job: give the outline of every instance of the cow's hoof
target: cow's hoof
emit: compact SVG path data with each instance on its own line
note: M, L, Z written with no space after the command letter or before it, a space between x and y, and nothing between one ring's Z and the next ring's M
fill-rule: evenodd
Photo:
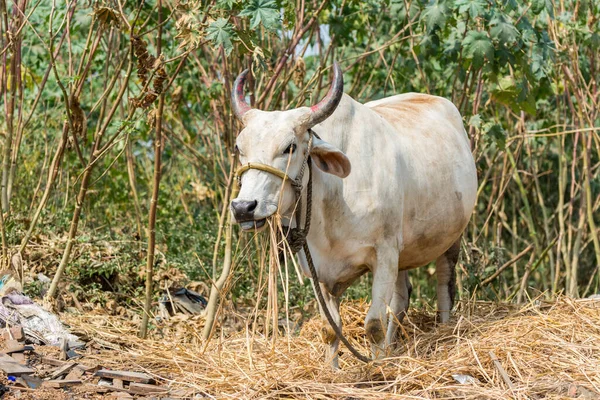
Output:
M337 355L331 359L330 366L333 371L340 371L339 364L339 358Z
M379 320L375 319L368 321L365 328L367 337L370 342L374 344L381 344L385 337L382 325Z
M385 349L376 344L371 344L371 359L375 361L380 360L384 358L388 355Z
M324 343L330 344L334 342L337 338L336 334L333 328L326 322L324 322L322 327L321 330L321 337Z

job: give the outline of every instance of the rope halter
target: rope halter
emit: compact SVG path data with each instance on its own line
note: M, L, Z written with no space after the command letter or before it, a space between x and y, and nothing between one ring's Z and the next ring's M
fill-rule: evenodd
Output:
M296 220L296 227L287 230L286 235L286 239L292 252L296 253L301 250L305 242L310 226L312 195L312 178L310 153L313 142L313 136L316 136L315 132L310 129L308 131L309 135L308 146L300 171L295 179L291 178L286 172L271 166L260 163L248 163L238 168L236 172L236 178L238 183L238 187L241 187L241 175L250 169L254 169L269 173L278 177L284 181L290 181L295 193L298 209L295 214ZM309 169L309 180L307 188L307 201L305 225L304 228L300 228L302 219L301 212L301 194L303 186L302 181L307 164Z

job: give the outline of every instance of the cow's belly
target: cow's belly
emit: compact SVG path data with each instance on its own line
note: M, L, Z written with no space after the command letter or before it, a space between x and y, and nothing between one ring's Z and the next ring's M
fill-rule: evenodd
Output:
M319 281L327 288L328 292L335 296L339 296L358 278L370 269L375 258L375 250L373 246L350 240L343 243L337 243L335 248L328 248L324 247L317 242L309 240L309 247L311 251L311 255L316 269ZM298 252L301 267L305 276L312 278L304 252Z
M436 185L431 185L426 190L408 192L403 206L402 247L399 258L399 268L406 269L420 267L433 261L447 250L461 235L468 223L474 206L477 188L475 168L473 164L472 168L459 169L440 174L441 178ZM437 182L433 178L430 182Z
M442 231L438 229L432 229L421 233L421 236L414 237L404 243L404 247L400 253L399 260L399 269L409 269L421 267L435 260L447 250L459 239L464 227L464 226L452 232Z

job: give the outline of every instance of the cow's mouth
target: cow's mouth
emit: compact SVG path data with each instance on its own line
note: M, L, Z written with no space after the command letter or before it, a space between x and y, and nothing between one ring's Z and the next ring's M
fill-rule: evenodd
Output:
M266 221L266 217L262 219L258 220L240 221L239 223L242 229L242 230L246 231L257 230L261 228L265 225Z

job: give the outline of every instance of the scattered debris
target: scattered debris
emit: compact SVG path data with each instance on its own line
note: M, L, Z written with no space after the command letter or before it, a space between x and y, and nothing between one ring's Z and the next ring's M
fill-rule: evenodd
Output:
M168 389L158 386L148 384L140 383L131 383L129 386L129 393L134 394L148 395L151 394L163 394L169 391Z
M480 381L472 376L463 374L453 374L452 377L455 381L461 384L474 384L476 385L480 383Z
M30 345L26 345L17 341L18 340L10 339L6 341L5 340L6 349L5 353L9 354L16 353L21 353L25 351L33 351L34 347Z
M128 382L149 383L153 382L153 378L151 376L144 373L139 373L127 371L109 370L103 369L96 372L95 375L101 377L105 378L118 379Z
M66 376L64 379L67 380L75 380L80 378L85 374L86 370L82 368L79 364L76 364L70 371Z
M500 375L504 381L511 390L514 390L514 386L510 378L497 357L493 351L489 351L489 355Z
M71 371L76 365L77 364L72 363L68 363L60 367L56 370L50 375L50 379L56 379L65 375Z
M48 380L50 381L45 381L42 385L43 387L52 388L63 388L75 385L81 384L83 382L80 380Z
M26 339L25 338L25 334L23 328L19 325L20 326L16 326L8 327L3 333L3 338L7 340L12 339L19 341Z
M33 375L24 375L19 379L21 379L26 383L27 387L34 389L35 389L39 388L42 384L43 380Z
M184 288L177 287L179 288L171 288L166 291L165 292L159 301L160 316L164 319L168 319L179 312L187 315L195 315L203 313L207 304L207 300L200 294L194 291Z
M21 326L6 327L3 333L4 341L4 348L0 354L0 370L6 374L9 386L0 386L0 396L12 388L15 392L15 397L19 397L18 391L39 391L41 398L48 398L42 391L55 390L64 390L70 392L77 387L81 390L96 393L104 398L100 393L111 393L112 398L133 398L137 396L151 396L169 394L169 389L155 384L155 379L147 373L121 370L111 370L96 366L90 366L77 362L72 361L73 357L69 357L69 352L74 352L78 357L82 357L68 348L67 339L63 340L60 347L53 346L50 352L60 358L66 357L71 360L62 360L47 356L48 351L26 343L29 339Z
M0 287L0 292L2 296L0 300L0 327L10 327L19 326L23 329L26 339L36 344L59 345L62 338L66 338L70 348L81 347L83 344L77 337L69 332L61 323L55 315L47 311L15 288L10 288L5 291L6 285Z
M582 399L587 400L598 399L598 394L589 390L583 386L580 386L574 383L569 386L568 393L568 397Z
M29 374L34 373L34 370L26 366L22 365L16 360L6 354L0 354L0 370L4 371L8 376L20 376L24 374Z

